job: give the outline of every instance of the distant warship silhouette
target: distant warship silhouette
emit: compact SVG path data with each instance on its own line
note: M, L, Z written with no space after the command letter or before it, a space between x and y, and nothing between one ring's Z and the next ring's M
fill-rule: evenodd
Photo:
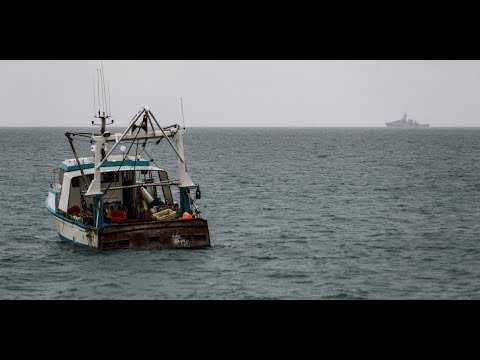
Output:
M386 125L387 127L400 128L425 128L429 127L429 124L421 124L414 120L410 119L407 120L407 114L405 113L402 119L395 121L391 122L387 122Z

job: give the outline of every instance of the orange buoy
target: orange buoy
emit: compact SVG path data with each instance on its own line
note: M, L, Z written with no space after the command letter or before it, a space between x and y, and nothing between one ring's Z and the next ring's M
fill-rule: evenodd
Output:
M182 217L181 220L189 220L193 219L192 215L186 212L185 212Z

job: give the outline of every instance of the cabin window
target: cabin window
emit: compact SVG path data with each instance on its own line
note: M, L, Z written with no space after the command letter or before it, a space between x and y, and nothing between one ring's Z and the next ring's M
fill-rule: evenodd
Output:
M84 185L85 186L83 177L81 176L77 176L79 177L73 177L71 181L71 187L74 188L79 188L81 184L83 189ZM93 175L86 175L87 180L89 184L93 181Z
M153 181L149 179L152 179L151 172L152 171L145 170L141 170L136 172L136 178L141 181L145 183L153 182Z
M122 184L125 185L133 185L134 183L134 179L135 179L133 171L125 171L123 172L122 173L122 179L123 177Z
M78 188L80 183L79 178L80 177L74 177L73 179L72 177L71 184L72 188Z
M153 236L155 237L150 237L149 239L150 243L153 243L160 242L160 237L158 236Z
M118 174L113 172L107 172L105 173L101 173L101 182L103 183L118 182Z

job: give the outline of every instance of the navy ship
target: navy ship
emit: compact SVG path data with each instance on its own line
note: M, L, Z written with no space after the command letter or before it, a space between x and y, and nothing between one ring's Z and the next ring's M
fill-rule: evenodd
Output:
M425 128L429 127L429 124L421 124L411 119L407 119L407 114L404 114L403 118L399 120L391 122L387 122L386 125L387 127L400 128Z

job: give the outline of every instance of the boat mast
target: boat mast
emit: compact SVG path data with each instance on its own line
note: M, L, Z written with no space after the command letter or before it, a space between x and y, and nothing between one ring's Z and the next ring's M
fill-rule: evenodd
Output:
M104 222L103 215L103 203L102 199L103 193L100 188L101 182L101 175L100 168L102 160L106 159L106 138L110 136L110 132L106 131L106 125L108 125L113 124L114 120L111 120L110 124L105 121L111 117L110 110L110 105L109 98L105 84L103 62L101 62L101 68L97 70L97 90L98 109L95 109L95 114L94 118L99 118L102 122L99 124L95 124L95 121L92 121L92 125L100 125L100 135L92 135L92 139L95 144L95 159L94 176L93 180L88 187L88 189L84 196L89 197L93 197L94 222L96 227L102 227ZM97 105L94 100L94 107Z
M110 109L110 105L109 88L107 93L107 89L105 85L105 82L103 66L103 62L101 62L101 68L97 70L97 79L98 91L102 93L99 95L99 99L98 116L93 117L101 119L101 129L100 133L104 134L106 130L106 120L111 117ZM114 120L113 120L107 125L113 124ZM93 120L91 125L95 125Z

